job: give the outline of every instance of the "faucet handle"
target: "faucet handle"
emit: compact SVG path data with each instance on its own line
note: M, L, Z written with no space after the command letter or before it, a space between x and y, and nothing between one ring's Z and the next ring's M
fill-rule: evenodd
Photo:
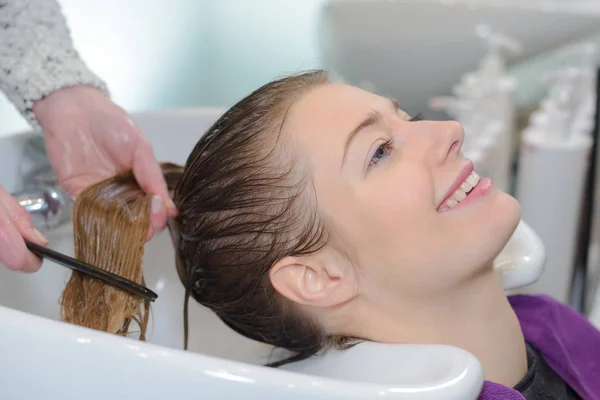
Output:
M72 202L68 195L59 187L45 186L30 186L25 189L12 195L17 201L29 214L35 227L42 232L58 227L71 220L72 206Z
M19 168L22 179L21 190L11 194L17 201L29 214L35 227L42 232L55 228L71 220L72 206L72 200L60 185L58 177L52 168L46 153L44 137L35 135L26 142Z

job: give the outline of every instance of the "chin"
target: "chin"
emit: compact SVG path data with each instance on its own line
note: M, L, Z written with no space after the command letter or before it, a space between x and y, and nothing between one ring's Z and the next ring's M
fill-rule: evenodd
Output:
M493 232L490 242L495 244L494 253L494 258L502 250L515 231L520 221L521 215L519 202L512 196L504 192L498 191L494 201L493 208L490 212L490 226L487 226L488 232Z
M504 214L506 217L506 223L512 226L511 233L515 230L520 220L521 216L520 207L520 203L512 196L503 192L499 193L500 200L504 209Z

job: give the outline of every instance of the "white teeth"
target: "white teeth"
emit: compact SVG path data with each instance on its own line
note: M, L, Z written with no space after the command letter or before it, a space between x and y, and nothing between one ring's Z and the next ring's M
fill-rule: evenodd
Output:
M461 184L460 189L456 190L452 196L446 200L445 204L448 208L452 208L462 201L466 198L468 193L473 189L473 187L477 185L480 179L479 175L473 171L466 180Z
M466 180L467 183L474 187L478 183L480 178L477 173L476 173L473 171Z
M461 190L458 190L453 194L452 198L459 202L465 199L466 198L466 194L465 192Z
M444 203L450 208L451 208L455 207L458 203L458 201L457 201L452 198L450 198Z
M460 189L461 190L466 193L470 191L473 187L474 186L470 184L466 181L461 184Z

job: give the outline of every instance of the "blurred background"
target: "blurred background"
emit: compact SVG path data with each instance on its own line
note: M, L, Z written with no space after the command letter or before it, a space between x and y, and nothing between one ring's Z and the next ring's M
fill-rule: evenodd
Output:
M327 68L350 83L393 96L410 112L422 112L430 118L442 117L426 107L429 98L448 93L461 74L474 70L486 51L485 31L494 30L509 35L522 42L523 50L520 54L507 54L509 73L518 79L519 85L516 95L519 108L531 106L542 97L544 88L537 80L541 72L551 69L560 61L560 50L570 44L590 40L600 44L600 2L572 0L362 0L355 1L301 0L170 0L168 8L163 0L59 0L68 21L76 48L84 60L109 85L113 100L131 112L162 108L209 106L227 107L270 79L309 68ZM0 134L29 128L0 92Z
M71 31L76 48L89 67L107 83L114 101L131 112L155 109L206 106L228 106L275 77L309 68L322 67L317 31L320 10L326 1L320 0L171 0L167 3L162 0L60 0ZM1 94L0 105L0 134L28 128L27 124L14 110L11 104Z
M427 119L458 119L466 129L465 151L475 162L478 170L493 177L501 188L514 194L521 202L523 217L540 235L548 250L547 270L540 282L523 291L544 292L600 318L600 229L596 209L598 188L596 150L598 133L597 74L600 57L600 0L275 0L60 0L77 50L88 66L108 84L114 101L132 113L161 109L207 107L228 107L264 83L281 76L312 68L328 68L338 79L396 99L408 113L422 112ZM29 129L26 123L0 93L0 136Z

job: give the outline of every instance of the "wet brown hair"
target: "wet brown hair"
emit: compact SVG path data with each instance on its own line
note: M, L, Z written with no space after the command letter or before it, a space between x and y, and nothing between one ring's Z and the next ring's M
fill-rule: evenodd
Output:
M77 259L111 272L140 284L144 284L142 265L145 240L149 227L149 206L151 197L141 191L130 173L119 175L86 188L78 197L74 205L73 213L74 233L74 252ZM132 321L138 325L140 332L139 338L144 341L149 315L149 303L120 289L74 270L61 296L61 319L66 322L123 336L129 333L130 325Z
M131 172L124 172L88 187L77 197L73 209L74 253L75 258L140 284L144 285L142 265L146 238L150 224L149 209L151 197L142 191ZM124 336L130 333L131 323L135 323L139 329L139 339L144 340L149 318L149 302L127 292L74 270L60 298L61 320L89 328ZM161 167L170 187L174 187L184 168L174 164L163 163Z
M283 139L286 116L291 106L306 92L328 82L328 74L320 69L288 77L268 83L237 103L218 119L200 139L182 168L163 163L163 169L179 215L168 224L176 251L177 270L186 290L185 342L187 347L187 305L190 297L215 312L219 318L235 331L249 338L292 351L297 355L284 361L268 364L274 366L311 356L330 346L345 347L351 344L351 339L332 336L310 317L300 312L291 302L276 291L269 278L269 270L280 258L316 252L326 244L329 234L328 225L319 213L308 170L294 156L291 141ZM148 207L144 202L136 212L144 213Z

